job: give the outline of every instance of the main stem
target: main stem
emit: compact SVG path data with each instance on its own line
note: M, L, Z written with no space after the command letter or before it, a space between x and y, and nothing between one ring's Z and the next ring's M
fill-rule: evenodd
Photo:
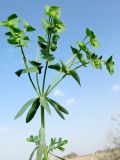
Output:
M46 61L45 69L43 78L42 91L42 95L44 95L44 90L45 86L46 76L48 65L48 61ZM45 128L45 117L44 108L45 107L41 106L41 127ZM51 39L51 34L48 33L48 37L47 48L47 53L49 54L50 45ZM52 20L49 16L49 20L52 24Z

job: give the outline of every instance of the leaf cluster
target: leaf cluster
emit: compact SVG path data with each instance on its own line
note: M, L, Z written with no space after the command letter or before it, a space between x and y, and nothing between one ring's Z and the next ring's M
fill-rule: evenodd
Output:
M60 36L59 37L60 32L62 32L63 31L65 27L63 22L60 19L60 7L56 6L47 6L45 7L45 11L46 15L50 18L46 19L43 19L42 21L42 25L44 29L48 36L47 38L42 36L38 36L38 43L40 48L41 54L41 58L46 60L50 62L51 61L53 61L55 57L53 56L52 52L55 52L57 49L57 43Z
M51 138L51 140L50 144L48 148L48 152L52 152L57 149L61 151L62 151L66 150L64 149L64 145L65 145L69 142L66 140L61 139L63 138L59 138L58 140L55 138Z
M9 44L14 45L17 47L27 47L28 45L28 41L30 40L28 36L26 34L26 30L27 32L31 32L35 31L35 28L34 28L28 23L24 21L24 28L23 30L18 27L18 26L20 22L20 20L16 14L14 14L10 15L7 19L8 20L2 21L0 22L0 26L4 26L4 27L8 28L8 32L5 33L5 34L8 38L7 40Z
M30 100L23 105L23 106L16 115L15 118L15 119L19 118L31 105L31 107L28 112L26 118L26 123L30 122L32 120L36 113L39 107L44 107L44 108L48 114L51 114L51 111L49 105L50 104L55 110L62 119L65 119L63 114L68 114L68 111L61 105L57 102L52 99L49 98L44 96L40 96L42 97L35 98Z
M15 74L19 77L22 75L20 74L29 73L33 73L33 72L38 74L42 74L41 73L43 66L41 65L42 64L36 61L29 61L29 62L32 66L24 69L20 69L15 72Z

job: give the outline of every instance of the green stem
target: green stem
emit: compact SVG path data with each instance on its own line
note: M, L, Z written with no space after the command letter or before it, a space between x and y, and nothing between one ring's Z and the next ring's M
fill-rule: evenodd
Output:
M80 65L74 68L73 70L76 70L83 66L86 67L87 64L91 63L89 62L85 65L83 64Z
M47 69L48 65L48 61L47 60L45 67L44 75L43 79L42 90L42 94L44 94L45 81L46 77Z
M39 93L40 96L41 94L41 90L40 89L38 77L38 73L36 73L36 80Z
M59 71L56 75L52 80L47 89L45 93L45 95L52 86L61 73L63 71ZM76 55L73 55L71 58L66 61L66 64L70 63L72 60L72 59L76 58Z
M45 86L46 77L48 65L48 61L46 61L44 73L43 79L42 90L42 96L44 94L44 90ZM41 127L45 128L45 117L44 108L45 107L41 106ZM47 51L49 55L50 46L51 40L51 34L48 34L48 38L47 47ZM52 20L49 16L49 21L52 22Z
M20 47L23 59L26 69L28 68L28 66L26 58L22 47ZM28 73L28 76L31 83L37 94L39 95L38 91L31 77L30 73Z
M44 108L45 107L41 106L41 127L45 128L45 117L44 112Z
M61 82L67 75L68 74L64 74L55 84L51 87L49 91L45 93L46 96L55 88L57 84Z

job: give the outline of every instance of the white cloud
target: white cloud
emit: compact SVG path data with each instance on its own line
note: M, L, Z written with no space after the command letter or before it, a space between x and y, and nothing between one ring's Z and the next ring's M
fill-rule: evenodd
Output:
M56 89L53 94L54 97L63 97L64 95L64 94L60 89Z
M74 105L77 101L77 100L73 98L68 98L70 99L66 99L65 104L66 106L70 106Z
M120 91L120 84L115 84L114 86L113 84L112 90L115 91Z

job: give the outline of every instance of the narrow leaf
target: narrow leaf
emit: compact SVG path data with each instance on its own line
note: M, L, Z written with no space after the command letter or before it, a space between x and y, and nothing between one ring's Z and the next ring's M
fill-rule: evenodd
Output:
M74 48L71 46L70 46L73 53L74 54L78 54L79 53L78 49Z
M57 64L49 65L48 68L53 69L59 71L61 70L61 67L59 63L55 63Z
M112 56L106 61L106 65L107 69L112 76L114 72L114 66L113 57Z
M40 97L40 102L42 107L43 106L48 113L49 114L51 115L51 112L46 98L44 97Z
M66 73L68 72L68 68L66 64L61 60L62 67L62 71Z
M80 85L80 80L79 76L75 70L71 70L69 73L69 75L70 75L77 81L80 86L81 84Z
M48 102L52 105L60 117L65 120L64 116L63 115L59 109L59 108L56 103L53 103L55 102L51 99L47 98Z
M28 108L35 100L35 97L34 99L30 99L28 102L23 105L23 106L16 115L14 119L16 119L20 117Z
M34 117L39 106L40 105L39 98L37 98L33 103L31 108L28 113L26 119L26 123L30 122L33 118Z
M24 70L25 69L21 69L15 72L15 74L19 77L20 77Z
M27 32L31 32L35 31L35 27L34 29L31 25L28 25L30 24L24 21L24 28L25 28Z
M13 19L18 18L16 14L14 14L10 15L7 19L9 21Z
M38 67L42 64L41 63L34 61L29 61L31 65Z
M50 99L51 101L57 105L59 110L62 112L66 114L69 114L67 110L57 102L52 99Z

